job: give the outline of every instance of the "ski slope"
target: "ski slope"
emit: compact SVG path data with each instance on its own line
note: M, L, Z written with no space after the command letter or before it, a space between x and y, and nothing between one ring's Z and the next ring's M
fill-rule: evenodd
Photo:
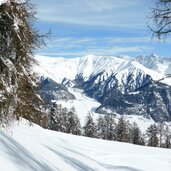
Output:
M130 144L111 141L108 141L76 136L57 132L46 130L36 125L30 126L24 119L21 123L16 123L10 131L3 130L3 132L1 128L0 135L0 170L3 171L171 171L171 150L167 149L154 148L150 147L138 146Z

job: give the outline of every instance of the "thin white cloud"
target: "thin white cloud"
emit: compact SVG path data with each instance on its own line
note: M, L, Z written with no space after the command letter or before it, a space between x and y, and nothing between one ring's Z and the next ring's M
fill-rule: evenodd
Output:
M150 40L149 39L148 37L134 38L108 38L110 37L102 38L78 38L68 37L64 37L62 38L57 38L53 41L47 42L48 44L46 48L38 52L39 53L44 55L55 56L81 56L90 54L99 55L109 56L110 55L117 55L137 52L138 53L151 53L153 49L149 46L143 44ZM126 43L129 42L128 45L123 45L123 43Z
M101 56L107 56L122 55L126 55L128 53L132 52L136 52L141 53L145 51L146 53L150 53L153 49L147 46L136 46L124 47L120 46L116 46L114 47L101 49L101 48L96 49L92 49L84 51L69 52L65 51L44 51L38 52L38 54L47 56L64 57L66 56L71 57L78 57L91 54Z
M116 2L116 0L64 0L66 1L58 0L54 0L42 1L34 0L38 5L38 17L43 21L54 22L59 23L59 22L71 24L75 24L95 26L115 27L134 28L142 28L146 26L145 15L149 8L148 3L151 0L124 0Z
M78 38L72 37L57 37L47 42L48 49L49 48L62 48L60 47L67 48L75 48L89 46L89 47L96 46L104 45L108 46L112 46L119 43L130 43L128 44L137 43L135 44L144 43L151 43L151 37L103 37L99 38L87 37ZM154 39L153 43L155 41Z

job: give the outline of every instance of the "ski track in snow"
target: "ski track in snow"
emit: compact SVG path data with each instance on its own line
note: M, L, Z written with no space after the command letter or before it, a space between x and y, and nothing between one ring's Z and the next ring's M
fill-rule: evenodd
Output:
M171 150L167 149L156 148L140 146L124 143L94 139L85 137L81 137L57 132L44 129L36 125L30 126L28 125L27 121L23 120L22 122L14 124L16 125L12 127L12 132L0 131L0 170L3 171L108 171L163 171L170 171L171 167Z

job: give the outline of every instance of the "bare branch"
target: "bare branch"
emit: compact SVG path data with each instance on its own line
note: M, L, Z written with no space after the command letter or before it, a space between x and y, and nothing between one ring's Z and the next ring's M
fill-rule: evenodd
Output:
M156 0L155 5L155 7L151 9L150 22L151 20L153 24L149 24L148 26L151 32L152 32L152 36L157 37L159 39L164 39L168 36L167 35L171 33L171 0Z

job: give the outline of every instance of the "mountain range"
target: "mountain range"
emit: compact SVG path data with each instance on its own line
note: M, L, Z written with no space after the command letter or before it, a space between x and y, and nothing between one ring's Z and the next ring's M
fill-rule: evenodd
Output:
M75 99L74 95L68 91L67 87L73 88L82 89L84 94L89 97L93 98L98 101L101 105L95 109L96 112L101 113L116 113L122 115L141 115L148 118L152 118L155 122L170 121L171 119L171 80L170 76L171 72L171 62L170 58L163 58L153 54L146 56L139 56L135 58L127 56L109 57L111 56L96 56L92 55L76 58L55 58L40 56L36 56L38 63L33 66L33 70L39 78L40 84L39 92L45 92L40 94L47 103L50 103L54 100L64 99L66 100ZM55 86L58 90L56 92Z

